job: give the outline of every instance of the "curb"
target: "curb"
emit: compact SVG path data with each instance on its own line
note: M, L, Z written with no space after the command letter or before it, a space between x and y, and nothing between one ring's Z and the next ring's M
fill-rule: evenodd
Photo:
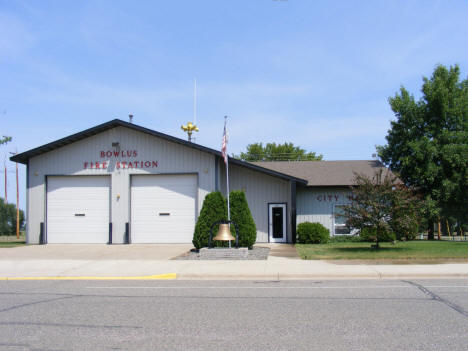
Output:
M12 281L51 280L172 280L177 279L177 273L169 273L165 274L142 276L121 276L123 277L116 276L105 276L101 277L97 276L66 276L32 277L0 277L0 281Z
M177 274L177 280L271 280L326 280L367 279L381 280L404 279L468 279L468 273L438 274L379 274L356 274L352 275L332 274L266 274L262 275L234 274Z
M178 273L172 273L155 275L139 276L54 276L20 277L0 277L0 281L43 281L47 280L64 281L72 281L85 280L94 281L125 280L129 281L144 280L150 281L151 280L266 280L270 281L291 280L347 280L355 279L360 280L372 279L376 280L409 279L468 279L468 272L443 274L437 273L407 273L403 274L397 273L384 273L376 272L372 274L353 274L313 273L305 274L295 273L289 274L285 273L255 274L246 274L238 273L226 274Z

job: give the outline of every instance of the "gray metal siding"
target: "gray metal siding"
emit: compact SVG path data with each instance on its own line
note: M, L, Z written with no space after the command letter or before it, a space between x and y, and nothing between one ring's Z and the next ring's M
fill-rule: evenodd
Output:
M113 224L113 242L122 244L125 230L125 223L129 221L130 195L130 174L157 174L198 173L198 195L197 212L198 214L206 194L214 190L215 186L214 161L215 156L204 152L123 127L117 127L99 134L32 158L29 160L28 175L29 179L27 211L27 239L29 243L39 243L39 236L40 222L45 222L45 211L46 191L45 180L47 175L88 175L111 174L111 216ZM115 150L111 145L115 142L120 142L120 150L138 150L138 156L132 159L139 161L153 160L158 162L158 167L152 168L116 169L116 162L128 160L131 158L100 158L100 151ZM108 169L83 169L84 162L109 161Z
M330 230L330 234L333 235L333 208L335 204L346 204L350 202L348 198L351 193L350 189L336 188L311 188L297 187L297 224L305 222L316 222L320 223Z
M291 243L291 206L290 202L291 196L291 190L290 181L281 179L242 167L230 164L229 167L229 180L230 190L243 190L246 194L247 201L257 228L257 242L268 242L268 203L287 203L287 241ZM226 169L223 160L220 160L220 183L223 194L226 195Z

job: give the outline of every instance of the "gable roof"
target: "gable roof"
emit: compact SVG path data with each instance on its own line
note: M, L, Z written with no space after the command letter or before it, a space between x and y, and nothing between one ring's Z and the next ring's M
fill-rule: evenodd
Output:
M253 162L252 163L272 170L307 180L309 186L349 186L354 185L355 172L361 174L371 177L382 168L384 172L391 172L381 162L374 160L354 160L352 161L275 161Z
M117 119L110 121L71 135L16 155L10 157L10 161L26 164L30 158L37 156L75 142L103 132L116 127L123 127L144 133L179 144L221 157L221 152L213 149L178 138L127 122ZM284 179L296 181L303 184L307 184L307 181L299 178L270 169L264 168L259 165L257 165L229 157L229 163L261 172L266 174Z

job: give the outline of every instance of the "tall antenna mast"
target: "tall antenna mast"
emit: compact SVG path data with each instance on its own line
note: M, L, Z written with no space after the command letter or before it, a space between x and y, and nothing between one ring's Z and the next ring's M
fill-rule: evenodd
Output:
M197 89L196 78L194 78L194 109L193 114L194 112L193 124L196 125L197 109Z
M196 125L196 113L197 105L196 84L196 80L194 77L194 102L193 109L194 107L193 116L193 122L189 122L185 125L182 125L181 128L183 131L187 133L188 137L188 141L191 142L194 140L192 137L193 132L198 132L199 130L197 126Z

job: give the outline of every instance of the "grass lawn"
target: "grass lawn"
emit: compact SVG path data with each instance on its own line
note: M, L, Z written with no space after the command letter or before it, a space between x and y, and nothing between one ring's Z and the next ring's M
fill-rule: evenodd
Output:
M418 240L414 241L391 243L381 243L381 248L376 250L371 248L371 243L363 242L352 242L321 244L296 244L297 253L304 259L343 260L430 260L451 259L468 260L468 241L464 242L440 241L421 241Z
M0 248L8 248L20 246L25 245L25 234L21 232L19 239L17 239L16 235L10 236L0 235Z

